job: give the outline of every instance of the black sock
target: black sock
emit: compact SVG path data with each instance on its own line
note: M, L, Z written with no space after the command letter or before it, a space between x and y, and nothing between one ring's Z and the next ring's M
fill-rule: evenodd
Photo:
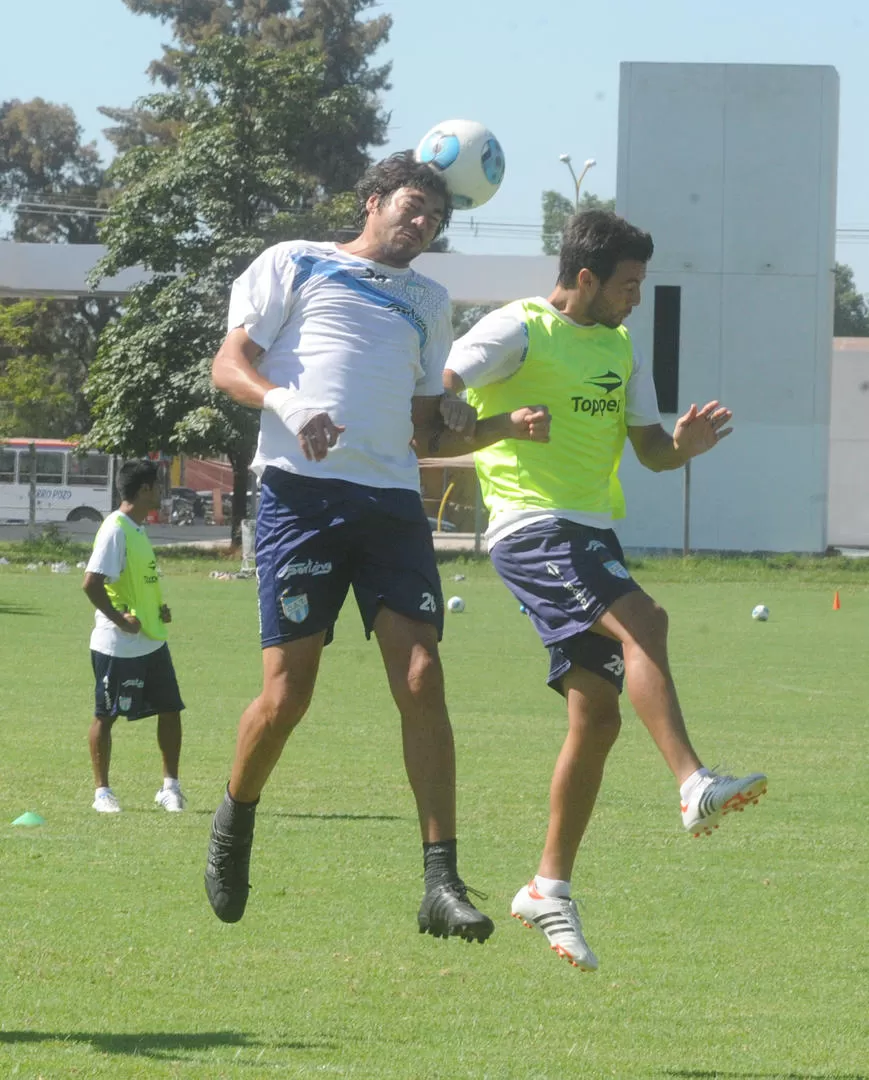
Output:
M215 816L215 824L223 832L243 835L253 831L255 814L259 799L249 803L239 802L232 798L227 787L224 798L217 810Z
M455 839L435 842L423 842L425 886L427 890L446 881L454 881L458 879L457 864L457 843Z

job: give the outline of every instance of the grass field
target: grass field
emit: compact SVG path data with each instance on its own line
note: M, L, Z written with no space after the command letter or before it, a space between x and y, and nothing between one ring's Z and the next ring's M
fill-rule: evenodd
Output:
M316 700L271 779L258 816L251 900L243 923L227 927L213 917L201 886L209 819L226 781L239 713L259 687L259 655L253 582L209 580L215 562L166 562L165 592L175 615L170 642L186 703L182 780L191 805L185 815L165 815L152 801L160 779L153 720L116 728L111 780L125 813L95 815L86 742L92 695L87 642L92 616L76 571L67 575L0 566L0 875L3 903L0 967L0 1078L234 1078L336 1076L405 1080L623 1078L856 1080L869 1077L867 974L866 718L869 689L869 574L838 563L679 560L641 563L635 574L671 612L673 664L692 735L707 764L769 771L770 794L707 840L690 840L681 830L676 789L629 704L575 879L587 936L602 965L596 974L578 973L508 915L511 896L534 870L545 829L548 781L564 726L561 701L544 686L545 657L530 626L486 562L442 563L446 595L461 593L468 610L449 619L443 649L459 762L460 864L468 883L486 892L497 932L484 947L420 936L414 920L421 893L421 859L414 809L402 768L397 723L373 644L366 643L355 610L346 609L324 660ZM28 809L46 818L41 828L11 826ZM753 623L748 612L761 601L772 609L768 624ZM838 587L843 608L830 610Z

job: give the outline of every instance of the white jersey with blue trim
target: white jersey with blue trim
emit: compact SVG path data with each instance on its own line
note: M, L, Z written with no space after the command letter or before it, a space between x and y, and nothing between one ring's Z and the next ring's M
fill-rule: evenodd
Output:
M321 409L346 430L322 462L307 462L295 437L272 412L263 411L254 468L259 474L269 465L306 476L344 480L372 486L420 489L417 459L409 444L412 438L411 399L415 396L439 396L442 392L442 373L452 340L449 295L444 287L411 269L394 268L348 254L333 243L289 241L264 251L233 284L229 310L228 329L243 327L254 342L265 350L257 369L272 383L298 391L303 405Z

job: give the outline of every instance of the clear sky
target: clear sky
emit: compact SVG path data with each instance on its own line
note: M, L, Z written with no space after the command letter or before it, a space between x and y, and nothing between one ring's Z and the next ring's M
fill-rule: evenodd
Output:
M450 235L453 247L470 253L539 254L540 192L549 187L573 196L573 183L558 154L567 152L579 163L592 156L597 162L582 186L604 198L615 194L620 62L832 64L840 76L840 126L838 176L838 226L866 230L861 240L838 239L837 258L853 267L860 290L869 293L869 5L865 0L834 0L822 5L803 0L729 0L703 4L693 0L623 0L618 4L585 4L578 0L382 0L371 10L393 15L393 31L380 59L392 62L392 88L384 100L392 115L387 152L413 145L435 123L455 116L481 120L494 131L505 148L508 172L498 196L478 211L456 215L457 226ZM151 88L144 71L170 34L157 20L131 14L120 0L2 0L3 58L0 67L0 100L41 98L73 107L87 139L95 139L107 159L111 148L99 134L106 123L96 110L99 105L127 106Z

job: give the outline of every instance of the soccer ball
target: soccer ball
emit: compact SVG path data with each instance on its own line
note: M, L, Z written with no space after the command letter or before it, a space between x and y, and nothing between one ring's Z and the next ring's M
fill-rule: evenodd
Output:
M769 618L769 609L764 605L756 605L753 609L751 613L752 618L757 621L767 621Z
M447 602L447 609L453 613L462 613L465 609L465 602L460 596L452 596Z
M482 206L496 193L502 182L505 170L505 156L500 144L490 131L478 122L465 120L450 120L434 126L422 139L414 153L418 161L428 164L443 175L450 193L453 207L457 209L468 209Z

